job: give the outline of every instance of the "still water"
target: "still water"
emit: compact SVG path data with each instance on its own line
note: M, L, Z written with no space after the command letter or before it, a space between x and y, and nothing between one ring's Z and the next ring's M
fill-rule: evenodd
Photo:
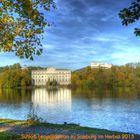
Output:
M120 131L126 132L130 132L140 134L140 92L133 89L125 89L107 90L103 89L87 90L80 90L82 89L73 90L65 88L61 88L57 90L49 90L49 91L45 88L37 88L39 89L27 90L0 90L0 118L4 118L17 119L21 120L23 119L27 119L27 116L32 109L34 109L37 115L45 121L52 123L64 123L64 122L80 124L82 126L86 126L105 129Z

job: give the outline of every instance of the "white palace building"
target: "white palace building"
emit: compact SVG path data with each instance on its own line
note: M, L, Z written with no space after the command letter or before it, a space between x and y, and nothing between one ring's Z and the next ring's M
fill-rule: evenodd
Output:
M32 84L35 85L46 85L48 81L48 80L53 81L53 80L58 81L56 82L60 85L67 85L71 84L71 71L69 70L63 69L47 68L48 69L34 70L32 72Z
M93 62L92 64L91 62L91 67L92 69L96 68L100 68L109 69L112 67L112 64L105 63L101 62Z

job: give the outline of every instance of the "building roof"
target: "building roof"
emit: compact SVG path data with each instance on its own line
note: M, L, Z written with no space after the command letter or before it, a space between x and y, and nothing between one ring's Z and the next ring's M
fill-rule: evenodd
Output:
M70 71L72 70L64 69L59 69L51 67L49 67L45 69L41 69L31 70L34 71L47 71L51 70L62 71Z

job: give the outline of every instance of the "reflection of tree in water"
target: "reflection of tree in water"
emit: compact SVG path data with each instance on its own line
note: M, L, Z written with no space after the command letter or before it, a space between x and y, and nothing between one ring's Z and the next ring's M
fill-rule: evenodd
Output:
M57 93L59 89L57 88L46 88L46 92L48 92L48 94L57 94Z
M29 90L25 89L0 89L0 102L3 103L13 104L17 104L17 105L22 103L25 102L29 102L31 99L31 90L27 89Z
M97 98L101 100L107 98L121 98L124 99L122 98L126 99L124 98L128 99L139 98L140 89L130 88L111 88L113 89L105 88L96 88L92 90L90 90L86 89L86 90L79 88L75 89L77 90L72 90L73 95L72 93L73 98L80 98L92 100L93 98Z

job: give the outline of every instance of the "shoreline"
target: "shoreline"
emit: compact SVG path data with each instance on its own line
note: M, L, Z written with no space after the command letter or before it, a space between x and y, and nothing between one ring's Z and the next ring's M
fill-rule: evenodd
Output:
M15 137L19 139L20 140L21 135L24 134L33 134L33 135L37 134L41 136L48 135L59 135L78 136L90 136L94 135L98 137L99 136L101 135L110 137L117 136L124 137L124 136L133 138L134 139L140 139L140 135L138 134L129 133L123 132L113 131L105 129L101 129L88 127L84 127L77 124L66 124L68 123L63 124L59 124L45 123L36 121L28 120L20 120L4 119L0 119L0 140L1 140L2 137ZM2 139L4 140L4 138Z
M49 90L50 89L57 89L64 88L68 88L72 90L80 89L85 90L89 90L102 89L100 88L114 90L121 88L122 89L127 89L127 88L131 89L135 89L140 90L140 87L125 86L121 86L111 87L100 87L96 86L98 87L94 86L91 88L84 88L80 86L74 86L76 87L70 86L62 86L64 85L58 86L56 86L52 87L54 86L50 87L52 86L48 87L44 85L39 85L41 86L26 86L18 87L4 88L0 88L0 90L12 90L10 89L15 90L16 90L20 89L18 90L22 89L20 90L25 89L34 89L41 88L45 88Z

